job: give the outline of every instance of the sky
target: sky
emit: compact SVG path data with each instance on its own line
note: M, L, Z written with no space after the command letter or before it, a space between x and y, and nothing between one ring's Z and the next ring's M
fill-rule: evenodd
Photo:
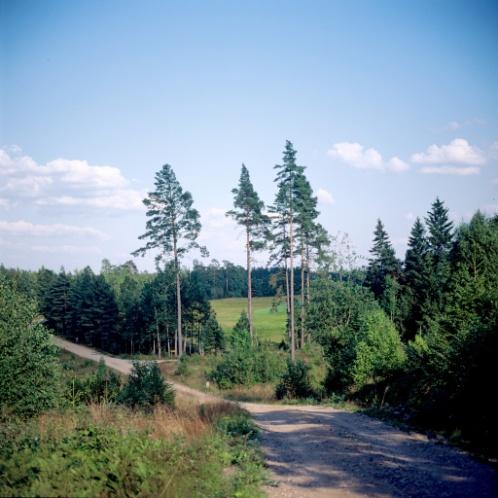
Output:
M0 0L0 263L12 267L74 270L89 265L97 271L103 258L120 265L141 245L138 236L144 233L146 218L141 200L153 186L154 174L166 163L171 164L183 188L191 192L203 226L199 240L210 250L210 258L245 263L243 232L224 213L231 208L242 162L248 167L255 187L266 204L271 204L275 196L274 165L281 162L285 140L291 140L319 200L320 220L333 236L348 237L360 256L367 258L377 217L383 221L399 257L403 257L409 232L416 216L424 217L437 195L446 203L455 224L468 220L478 208L490 215L498 212L498 7L497 1L318 1L300 2L160 1L49 1ZM139 269L154 270L153 256L135 259ZM265 254L258 254L254 263L266 265Z

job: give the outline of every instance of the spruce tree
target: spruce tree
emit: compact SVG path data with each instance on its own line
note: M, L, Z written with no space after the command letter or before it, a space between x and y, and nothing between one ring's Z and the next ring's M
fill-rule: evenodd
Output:
M184 191L177 179L171 165L165 164L155 176L155 190L149 193L147 198L142 201L147 209L146 215L148 219L146 223L146 232L138 238L147 240L146 245L131 253L135 256L144 255L151 250L159 250L156 260L157 264L172 259L175 273L176 287L178 357L183 354L185 347L182 329L182 303L181 298L180 263L182 258L193 248L199 248L202 254L207 254L207 250L196 243L201 227L199 212L193 208L193 198L189 191Z
M427 297L427 291L426 284L429 276L428 247L428 243L425 228L420 218L417 218L411 230L404 262L403 282L405 286L405 300L407 308L403 326L408 339L412 339L415 335L420 325L422 318L422 310Z
M449 256L453 240L453 224L449 219L448 214L448 210L440 199L436 198L426 219L426 223L428 231L428 242L429 268L428 279L426 284L428 293L430 300L426 306L426 312L428 316L433 319L441 312L444 306L444 297L450 274Z
M392 246L387 233L381 220L379 218L374 232L373 246L370 252L372 256L369 261L365 282L371 289L377 298L381 297L385 290L385 280L387 276L397 276L399 272L399 263L396 258L394 249Z
M254 334L253 329L252 290L252 252L264 247L270 220L263 212L264 208L264 203L260 199L251 182L248 170L244 164L242 164L241 172L238 187L232 190L234 197L234 209L227 212L227 216L230 216L236 220L238 224L243 225L246 233L246 256L248 309L249 331L252 339Z
M45 294L43 301L44 303L42 311L47 321L47 326L59 335L65 336L69 336L70 332L71 314L70 301L69 303L70 293L70 281L64 271L61 271Z

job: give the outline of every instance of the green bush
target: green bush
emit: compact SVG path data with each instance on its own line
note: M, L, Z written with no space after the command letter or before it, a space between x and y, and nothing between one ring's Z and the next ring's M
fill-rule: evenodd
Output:
M175 395L173 388L165 382L157 363L148 363L135 361L133 364L133 369L128 379L127 383L124 387L119 396L119 401L124 404L133 408L141 408L149 411L155 405L159 403L167 404L173 407Z
M57 348L51 344L49 334L41 322L42 318L37 312L35 304L31 302L16 292L4 282L0 281L0 406L3 411L7 411L26 416L31 416L57 405L61 398L61 390L60 372L58 363Z
M289 359L287 363L287 370L282 377L280 382L277 386L276 391L276 395L277 399L292 399L313 397L315 393L312 388L309 377L309 373L310 367L301 360L293 361Z
M360 333L361 338L356 345L355 357L352 374L356 389L360 389L368 383L375 383L384 380L401 369L406 358L405 352L398 333L392 322L387 317L383 311L379 310L368 313L361 318Z
M81 403L99 403L103 402L108 403L117 401L121 390L121 381L118 375L111 370L106 368L104 361L101 359L96 370L92 375L84 377L74 377L67 382L65 396L69 403L74 406Z

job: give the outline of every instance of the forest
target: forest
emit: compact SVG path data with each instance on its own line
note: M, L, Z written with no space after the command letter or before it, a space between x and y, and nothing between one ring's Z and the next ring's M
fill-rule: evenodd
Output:
M488 387L496 376L495 360L498 354L498 218L476 212L470 220L454 226L444 202L438 198L413 224L404 260L398 259L381 219L375 225L368 264L360 265L353 251L342 251L318 221L317 200L291 142L286 142L282 164L275 166L277 192L273 203L266 207L253 187L248 170L243 164L238 185L233 189L234 205L227 214L244 228L247 268L226 261L196 262L189 268L182 264L183 257L193 249L208 252L196 242L202 225L191 194L181 187L170 165L165 165L155 176L155 188L144 201L148 213L143 245L132 254L136 257L155 250L157 271L153 273L139 272L132 259L118 266L105 259L97 275L89 267L73 272L54 272L45 268L34 271L0 268L1 284L22 295L37 308L43 326L53 333L113 354L177 356L186 371L190 357L209 356L213 360L205 376L221 389L270 383L278 399L348 400L415 425L441 431L451 439L485 454L496 454L498 438L495 421L498 414ZM284 303L287 319L279 342L260 341L252 325L252 299L258 296L273 296L275 303ZM231 333L223 333L209 300L247 296L247 307ZM267 251L268 267L252 268L253 251Z

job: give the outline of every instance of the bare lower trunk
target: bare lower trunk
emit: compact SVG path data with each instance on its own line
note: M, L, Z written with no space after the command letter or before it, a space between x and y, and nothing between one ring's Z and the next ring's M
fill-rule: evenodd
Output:
M182 313L181 294L180 277L177 258L175 258L176 282L176 288L177 310L177 326L178 346L177 355L182 356L184 349L184 343L182 333Z
M295 351L296 347L295 340L295 327L294 304L294 269L293 246L293 220L291 215L289 230L289 252L290 274L290 323L291 345L291 358L294 362L295 358Z
M252 343L253 341L253 323L252 300L252 280L251 255L251 251L249 230L248 228L246 231L246 242L247 264L247 269L248 287L247 291L248 301L248 312L249 330Z
M161 347L160 336L159 325L157 317L157 309L154 309L155 313L156 331L157 350L157 354L160 359L161 357Z
M301 249L301 296L300 305L301 303L300 316L300 343L301 341L300 347L303 348L305 344L305 329L304 325L305 315L305 297L304 266L304 246Z
M306 300L306 305L309 306L310 302L310 254L309 247L307 244L306 249Z

